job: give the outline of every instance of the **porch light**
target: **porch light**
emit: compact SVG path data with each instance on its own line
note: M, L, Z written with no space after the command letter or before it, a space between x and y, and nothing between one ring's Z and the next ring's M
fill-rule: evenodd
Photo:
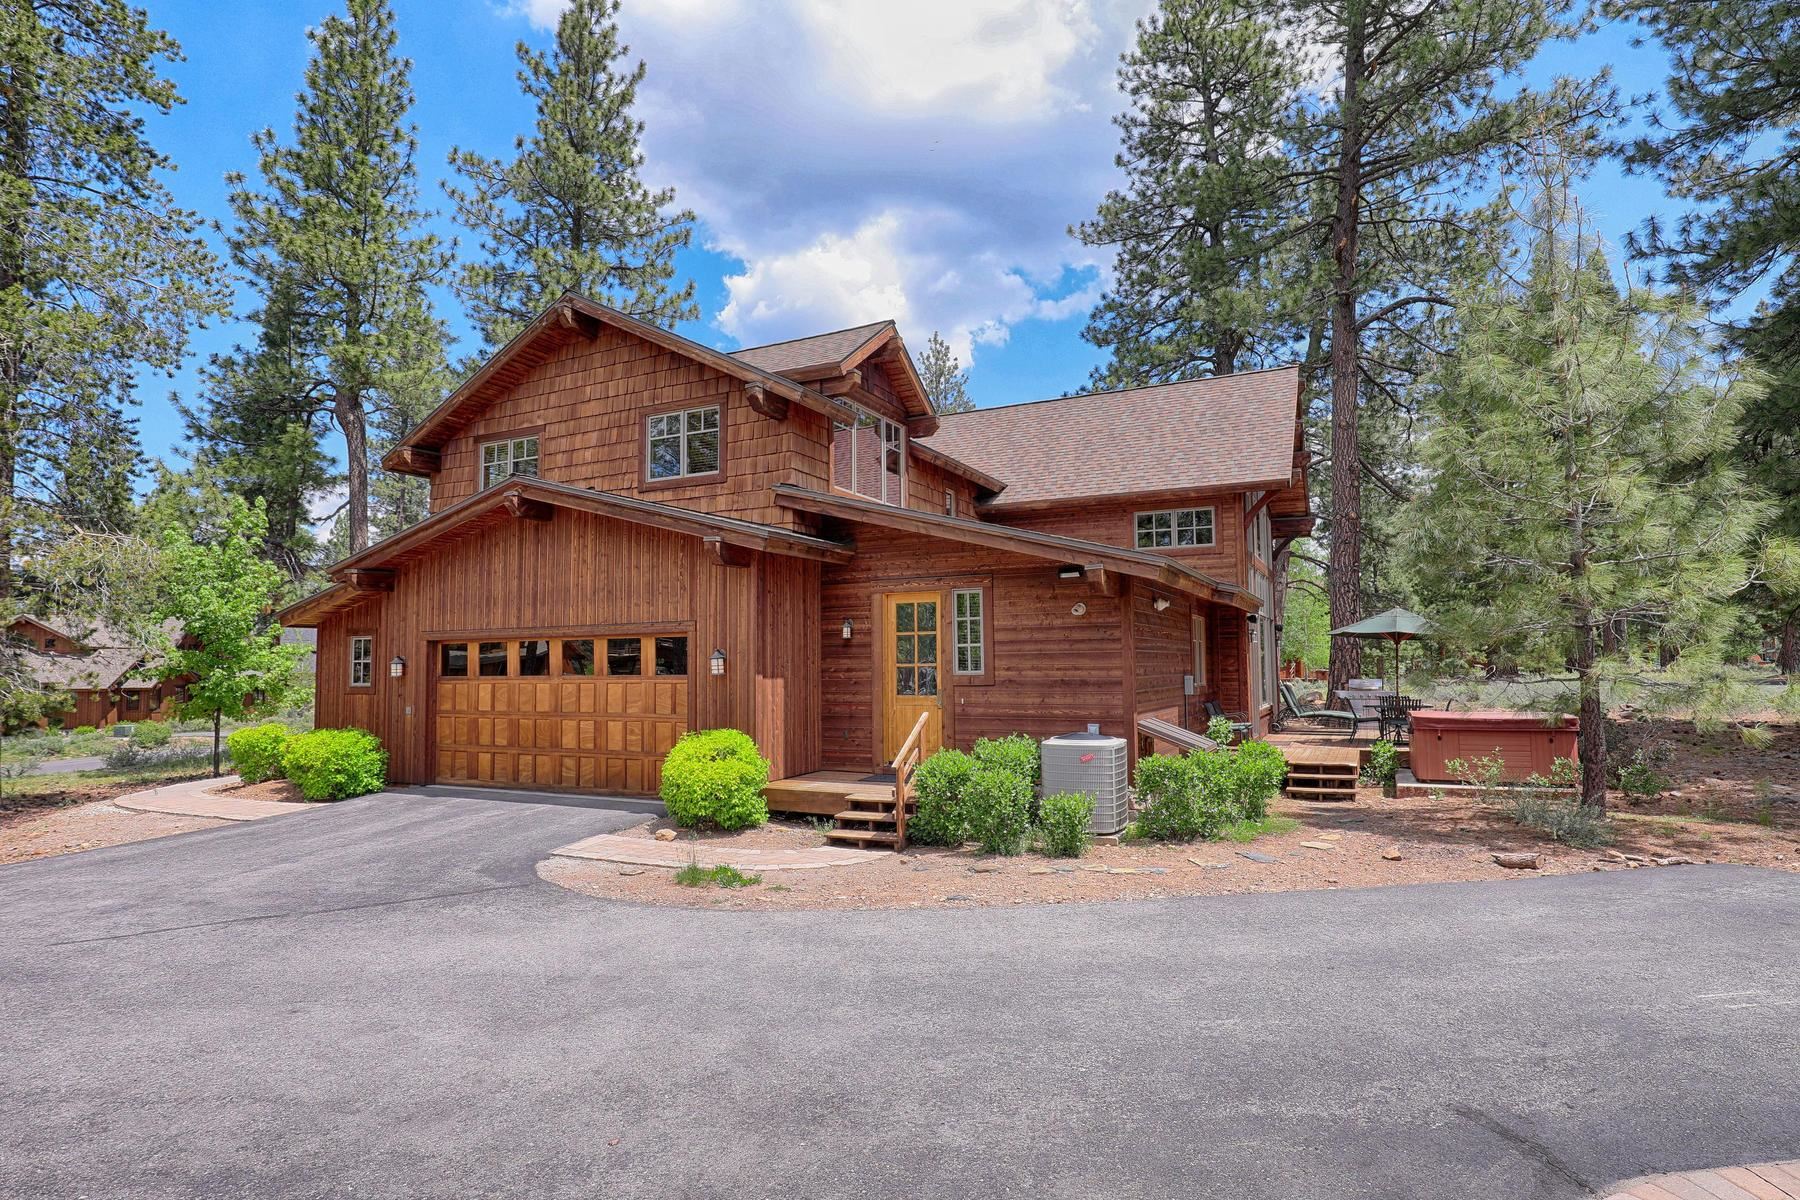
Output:
M1153 602L1153 607L1155 611L1160 612L1167 610L1170 606L1171 602L1168 598L1159 596Z
M842 623L842 638L847 641L852 639L853 633L853 620L847 616Z
M1060 568L1058 574L1060 579L1078 579L1082 577L1084 572L1082 568L1078 566L1065 566Z
M403 656L397 655L391 659L389 666L390 676L395 678L399 678L404 676L406 661Z
M710 673L716 677L723 676L726 671L726 656L723 650L716 648L712 653L709 659Z

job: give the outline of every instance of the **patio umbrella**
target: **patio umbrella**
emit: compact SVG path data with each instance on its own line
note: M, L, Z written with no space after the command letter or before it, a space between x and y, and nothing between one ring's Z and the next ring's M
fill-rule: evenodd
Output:
M1331 636L1383 639L1392 642L1395 647L1395 696L1400 695L1400 678L1399 647L1400 643L1418 638L1430 632L1432 625L1426 618L1403 608L1393 608L1372 617L1329 631Z

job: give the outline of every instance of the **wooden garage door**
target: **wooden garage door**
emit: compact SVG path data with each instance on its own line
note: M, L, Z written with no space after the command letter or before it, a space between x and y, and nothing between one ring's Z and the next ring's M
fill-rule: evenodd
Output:
M662 758L688 726L690 688L688 638L682 633L444 642L434 645L436 780L442 782L648 793L658 791Z

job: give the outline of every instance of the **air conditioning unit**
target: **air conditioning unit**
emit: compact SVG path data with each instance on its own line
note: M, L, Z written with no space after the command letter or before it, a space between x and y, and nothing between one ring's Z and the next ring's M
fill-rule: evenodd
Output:
M1096 733L1071 733L1048 738L1041 745L1042 788L1045 795L1063 792L1087 794L1095 803L1090 829L1096 835L1117 834L1128 823L1128 746L1125 739Z

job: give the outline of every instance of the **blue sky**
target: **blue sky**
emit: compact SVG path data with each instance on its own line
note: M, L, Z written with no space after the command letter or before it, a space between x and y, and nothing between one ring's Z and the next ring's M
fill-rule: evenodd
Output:
M1151 0L926 0L874 7L823 0L625 0L623 34L651 70L640 99L652 185L673 184L701 219L693 247L678 264L697 283L702 316L681 332L725 349L893 316L916 353L933 330L943 330L971 369L971 394L984 406L1056 395L1081 385L1100 356L1079 334L1104 277L1104 261L1066 235L1114 181L1115 64ZM227 222L225 173L255 171L250 133L267 125L286 136L307 56L306 27L334 9L326 0L237 0L226 15L216 0L145 0L152 22L176 36L187 59L170 69L187 103L150 123L149 136L179 167L169 182L180 204ZM558 0L395 0L403 52L413 60L423 207L447 208L439 183L452 145L499 155L533 118L514 81L516 40L547 45ZM1658 47L1632 48L1629 29L1614 25L1546 51L1525 75L1533 83L1610 64L1624 93L1661 93L1666 62ZM182 431L167 392L194 393L194 364L251 336L229 322L198 332L190 365L175 379L144 379L140 425L147 454L176 461ZM1616 241L1649 214L1673 208L1656 180L1627 176L1607 163L1583 193L1604 231ZM468 328L447 292L439 309L465 341ZM441 215L435 224L447 238L460 232Z

